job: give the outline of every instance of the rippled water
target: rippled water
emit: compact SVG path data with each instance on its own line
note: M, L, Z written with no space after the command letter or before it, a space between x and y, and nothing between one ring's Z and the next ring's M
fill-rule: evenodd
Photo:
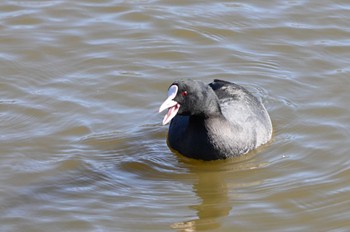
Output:
M1 129L0 142L0 231L248 231L348 231L350 227L350 163L349 159L350 113L349 69L350 59L350 3L344 0L328 1L198 1L141 0L127 1L78 1L57 0L53 1L3 1L0 10L0 125ZM166 127L161 126L162 115L156 112L166 95L166 90L171 81L184 77L193 78L209 82L216 77L244 85L262 100L270 113L275 131L272 143L240 158L211 162L194 161L171 153L165 143Z

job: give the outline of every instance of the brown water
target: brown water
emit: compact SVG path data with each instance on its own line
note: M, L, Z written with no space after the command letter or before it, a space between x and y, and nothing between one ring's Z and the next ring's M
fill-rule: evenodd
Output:
M4 0L0 7L0 129L0 231L185 231L350 231L350 108L350 4L348 0L240 1L181 1L160 0L106 1L88 0L22 1ZM261 98L271 115L275 132L271 143L241 158L212 162L193 161L171 153L165 143L166 127L161 125L162 115L156 112L166 96L166 89L172 81L184 77L193 78L209 82L216 77L243 85Z

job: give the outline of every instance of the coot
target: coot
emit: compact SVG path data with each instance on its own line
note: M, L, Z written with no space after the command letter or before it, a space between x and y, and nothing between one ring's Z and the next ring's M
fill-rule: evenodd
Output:
M170 123L167 140L170 148L187 157L204 160L210 160L223 159L244 154L269 141L272 135L272 124L268 113L263 105L259 100L243 87L233 83L221 80L214 80L211 84L206 84L200 81L184 79L172 83L168 90L168 97L160 107L159 112L169 109L163 120L163 125Z

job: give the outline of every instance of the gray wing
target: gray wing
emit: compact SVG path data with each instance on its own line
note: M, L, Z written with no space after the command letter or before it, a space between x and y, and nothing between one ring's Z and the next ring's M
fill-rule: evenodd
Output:
M241 86L233 83L216 79L211 83L209 84L219 98L220 106L223 114L228 121L236 126L242 129L241 133L252 136L256 137L256 145L258 146L270 140L272 132L272 126L270 118L265 108L261 102L253 95L247 90Z

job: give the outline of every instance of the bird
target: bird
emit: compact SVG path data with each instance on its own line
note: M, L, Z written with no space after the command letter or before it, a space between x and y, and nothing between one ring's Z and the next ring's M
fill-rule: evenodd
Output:
M189 158L208 161L213 160L220 160L240 156L270 141L273 133L272 123L268 113L261 101L245 88L237 84L223 80L216 79L212 82L208 84L198 80L188 79L180 79L172 83L168 89L167 97L160 107L158 112L168 110L163 120L163 125L170 123L167 136L167 144L170 149L180 154Z

